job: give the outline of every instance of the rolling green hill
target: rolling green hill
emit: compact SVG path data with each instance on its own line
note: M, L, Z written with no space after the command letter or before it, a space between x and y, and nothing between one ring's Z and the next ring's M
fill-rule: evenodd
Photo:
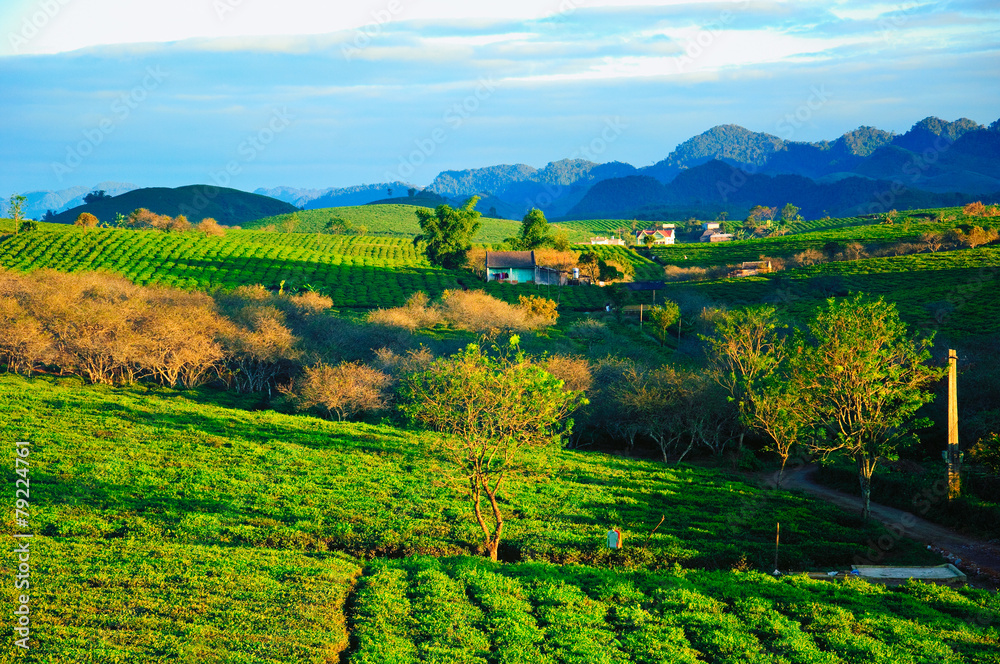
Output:
M267 197L238 190L204 185L193 185L175 188L146 188L134 190L119 196L106 198L68 210L57 215L50 220L57 223L72 224L80 214L86 212L95 215L101 222L108 223L113 222L117 214L127 215L138 208L146 208L155 213L172 216L185 215L191 223L196 223L205 218L213 218L223 225L234 226L266 216L295 212L296 208L288 203Z
M364 227L364 234L406 238L413 238L421 232L414 212L418 209L432 210L426 207L396 204L368 205L307 210L259 219L243 225L247 229L265 229L270 227L279 232L319 233L323 231L327 223L332 221L336 223L347 222L353 233ZM477 243L485 244L498 243L517 234L521 223L483 217L481 227L473 239Z

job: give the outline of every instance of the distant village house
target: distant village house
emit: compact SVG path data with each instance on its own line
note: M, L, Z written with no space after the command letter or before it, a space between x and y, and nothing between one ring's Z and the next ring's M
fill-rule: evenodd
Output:
M718 242L729 241L733 239L733 235L725 233L721 228L720 222L706 222L702 224L703 232L699 239L700 242Z
M544 285L563 285L566 281L565 274L555 269L537 265L534 251L501 251L497 252L487 251L485 262L485 276L487 282L496 281L515 284L520 283L534 283Z
M660 228L646 229L636 231L636 243L641 246L646 244L646 237L651 237L654 245L671 245L675 243L675 226L672 224L662 224Z

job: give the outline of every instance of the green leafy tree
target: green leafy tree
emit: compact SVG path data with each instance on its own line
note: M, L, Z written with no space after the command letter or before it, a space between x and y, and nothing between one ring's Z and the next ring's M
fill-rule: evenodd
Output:
M788 202L781 210L781 220L787 223L800 219L799 214L800 208Z
M465 263L466 255L471 246L471 238L480 227L480 213L474 210L479 200L479 196L473 196L461 208L455 209L446 204L439 205L434 212L420 209L416 211L421 232L414 240L414 246L422 246L430 264L440 267L451 269L457 269Z
M518 250L526 251L535 249L552 244L553 240L549 226L543 212L536 208L532 208L523 218L518 236L508 241Z
M665 344L667 329L680 319L680 310L677 304L670 300L666 300L660 305L653 306L649 310L649 318L660 334L661 344Z
M755 430L768 438L768 448L779 456L781 464L775 484L780 488L784 469L794 449L809 433L812 413L806 389L797 366L790 363L789 342L779 334L782 326L773 307L754 307L720 314L712 337L703 337L709 344L716 382L724 388L738 408L740 420L745 429Z
M855 461L863 500L862 517L867 520L870 515L870 495L872 475L880 459L897 460L899 446L911 438L913 430L926 426L929 422L916 418L917 411L934 397L926 388L944 375L944 369L929 366L931 338L912 338L895 307L881 299L869 300L860 295L840 302L831 298L809 326L810 343L803 343L792 358L802 372L804 387L810 394L813 414L826 433L812 443L813 450L825 456L834 453L847 455Z
M19 233L20 229L20 224L23 219L23 209L28 199L24 195L12 194L9 200L8 207L8 215L13 221L13 223L15 234Z
M599 280L600 270L599 265L601 261L597 253L592 251L586 251L581 254L578 260L578 266L580 267L581 273L589 277L593 282Z
M479 345L471 344L452 357L438 359L425 371L414 374L406 379L401 390L401 410L413 421L445 434L440 443L441 449L453 463L468 487L473 514L484 535L484 546L492 560L496 561L504 526L504 518L498 496L506 481L514 481L514 472L529 449L556 445L573 424L566 417L586 401L581 393L565 390L563 383L526 358L518 348L516 335L507 349L492 356L482 351ZM484 495L489 505L489 514L482 509Z

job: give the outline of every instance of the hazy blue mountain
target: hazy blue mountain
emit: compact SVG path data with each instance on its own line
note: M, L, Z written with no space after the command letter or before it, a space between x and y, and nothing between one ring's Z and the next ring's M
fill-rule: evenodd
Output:
M77 186L55 191L41 191L27 192L23 194L27 199L24 209L24 218L41 219L50 210L56 213L84 204L83 197L94 191L104 190L107 196L116 196L139 188L138 185L128 183L105 181L91 187ZM5 203L9 199L9 195L4 198Z
M733 218L741 218L754 205L781 207L787 203L796 204L805 218L817 218L825 215L840 216L877 213L895 209L965 204L976 198L970 193L932 192L912 187L898 187L892 181L853 176L821 183L800 175L748 173L718 159L683 171L670 183L664 184L648 176L635 176L606 180L595 184L586 195L566 216L573 218L654 218L677 219L681 209L685 216L695 209L704 217L713 216L724 210Z

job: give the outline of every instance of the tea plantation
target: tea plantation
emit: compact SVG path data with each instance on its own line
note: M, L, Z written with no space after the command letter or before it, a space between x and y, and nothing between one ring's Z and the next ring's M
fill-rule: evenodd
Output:
M370 309L400 306L413 292L423 291L434 297L446 289L486 285L468 271L445 270L430 266L407 239L376 236L349 236L229 230L224 237L208 237L195 233L168 233L114 229L85 230L54 224L41 224L39 230L0 238L0 267L23 271L46 268L70 272L85 270L109 270L142 285L157 284L198 291L258 284L277 289L283 280L287 289L311 287L331 297L337 307ZM565 308L602 309L607 296L596 286L566 288L552 294ZM489 291L515 303L521 293L537 293L535 285L490 285ZM630 259L646 265L654 265L637 255Z
M347 223L353 233L363 227L366 234L396 237L412 238L421 233L415 211L419 209L430 210L429 208L398 204L375 204L360 206L350 206L301 211L290 215L281 215L265 218L243 225L244 228L257 230L270 227L279 232L288 229L294 232L318 233L323 231L328 222ZM473 238L475 242L485 244L498 243L517 234L521 222L481 217L482 226Z
M913 584L892 589L855 582L814 581L797 572L846 568L864 557L885 530L802 494L761 489L720 467L662 463L593 452L552 448L529 455L500 495L507 519L497 565L484 559L461 477L455 476L435 434L379 423L340 423L262 409L261 398L204 388L176 391L144 384L116 388L88 385L75 378L0 376L0 422L6 484L14 487L14 441L29 440L32 651L0 651L0 662L346 662L352 664L423 662L540 663L711 662L840 663L897 662L1000 663L1000 601L994 592ZM43 225L14 236L9 222L0 222L0 269L110 270L139 283L205 290L250 284L321 291L341 310L399 306L418 289L434 297L446 289L484 286L471 272L434 269L414 248L404 229L386 220L388 237L229 230L225 236ZM763 277L669 284L664 295L706 304L775 303L791 316L804 315L826 297L860 291L886 295L910 322L956 334L997 334L1000 247L995 246L838 262L790 269ZM854 219L783 237L715 245L682 245L654 250L661 261L693 268L792 254L831 243L897 241L956 226L952 222L853 226ZM601 288L488 284L487 291L511 301L528 292L558 299L563 312L603 309L609 292ZM603 259L631 262L638 280L659 278L663 266L621 247L596 247ZM895 564L939 564L941 559L909 540L898 540L884 559ZM16 573L14 513L4 511L0 574L10 580ZM607 550L605 534L613 527L624 533L625 549ZM781 523L778 565L786 575L773 579L775 525ZM14 607L17 590L5 581L0 599Z
M807 497L758 489L717 470L553 449L533 456L504 497L511 515L502 566L476 559L478 538L458 478L452 477L432 435L382 425L344 424L245 408L254 400L206 389L178 392L155 387L111 388L85 386L76 379L0 377L1 422L10 459L14 440L30 440L33 650L18 661L57 662L199 661L216 662L332 661L343 651L348 662L461 661L477 662L872 661L1000 662L1000 605L995 594L976 590L947 591L915 585L900 589L812 582L796 575L779 580L729 568L766 569L773 564L773 523L783 523L779 564L785 571L848 566L882 531ZM900 543L889 558L900 563L936 562L922 547ZM622 529L628 547L620 552L606 550L603 536L610 526ZM13 577L13 556L6 555L1 573ZM4 605L13 606L13 586L4 584ZM13 514L4 514L4 533L14 531Z

